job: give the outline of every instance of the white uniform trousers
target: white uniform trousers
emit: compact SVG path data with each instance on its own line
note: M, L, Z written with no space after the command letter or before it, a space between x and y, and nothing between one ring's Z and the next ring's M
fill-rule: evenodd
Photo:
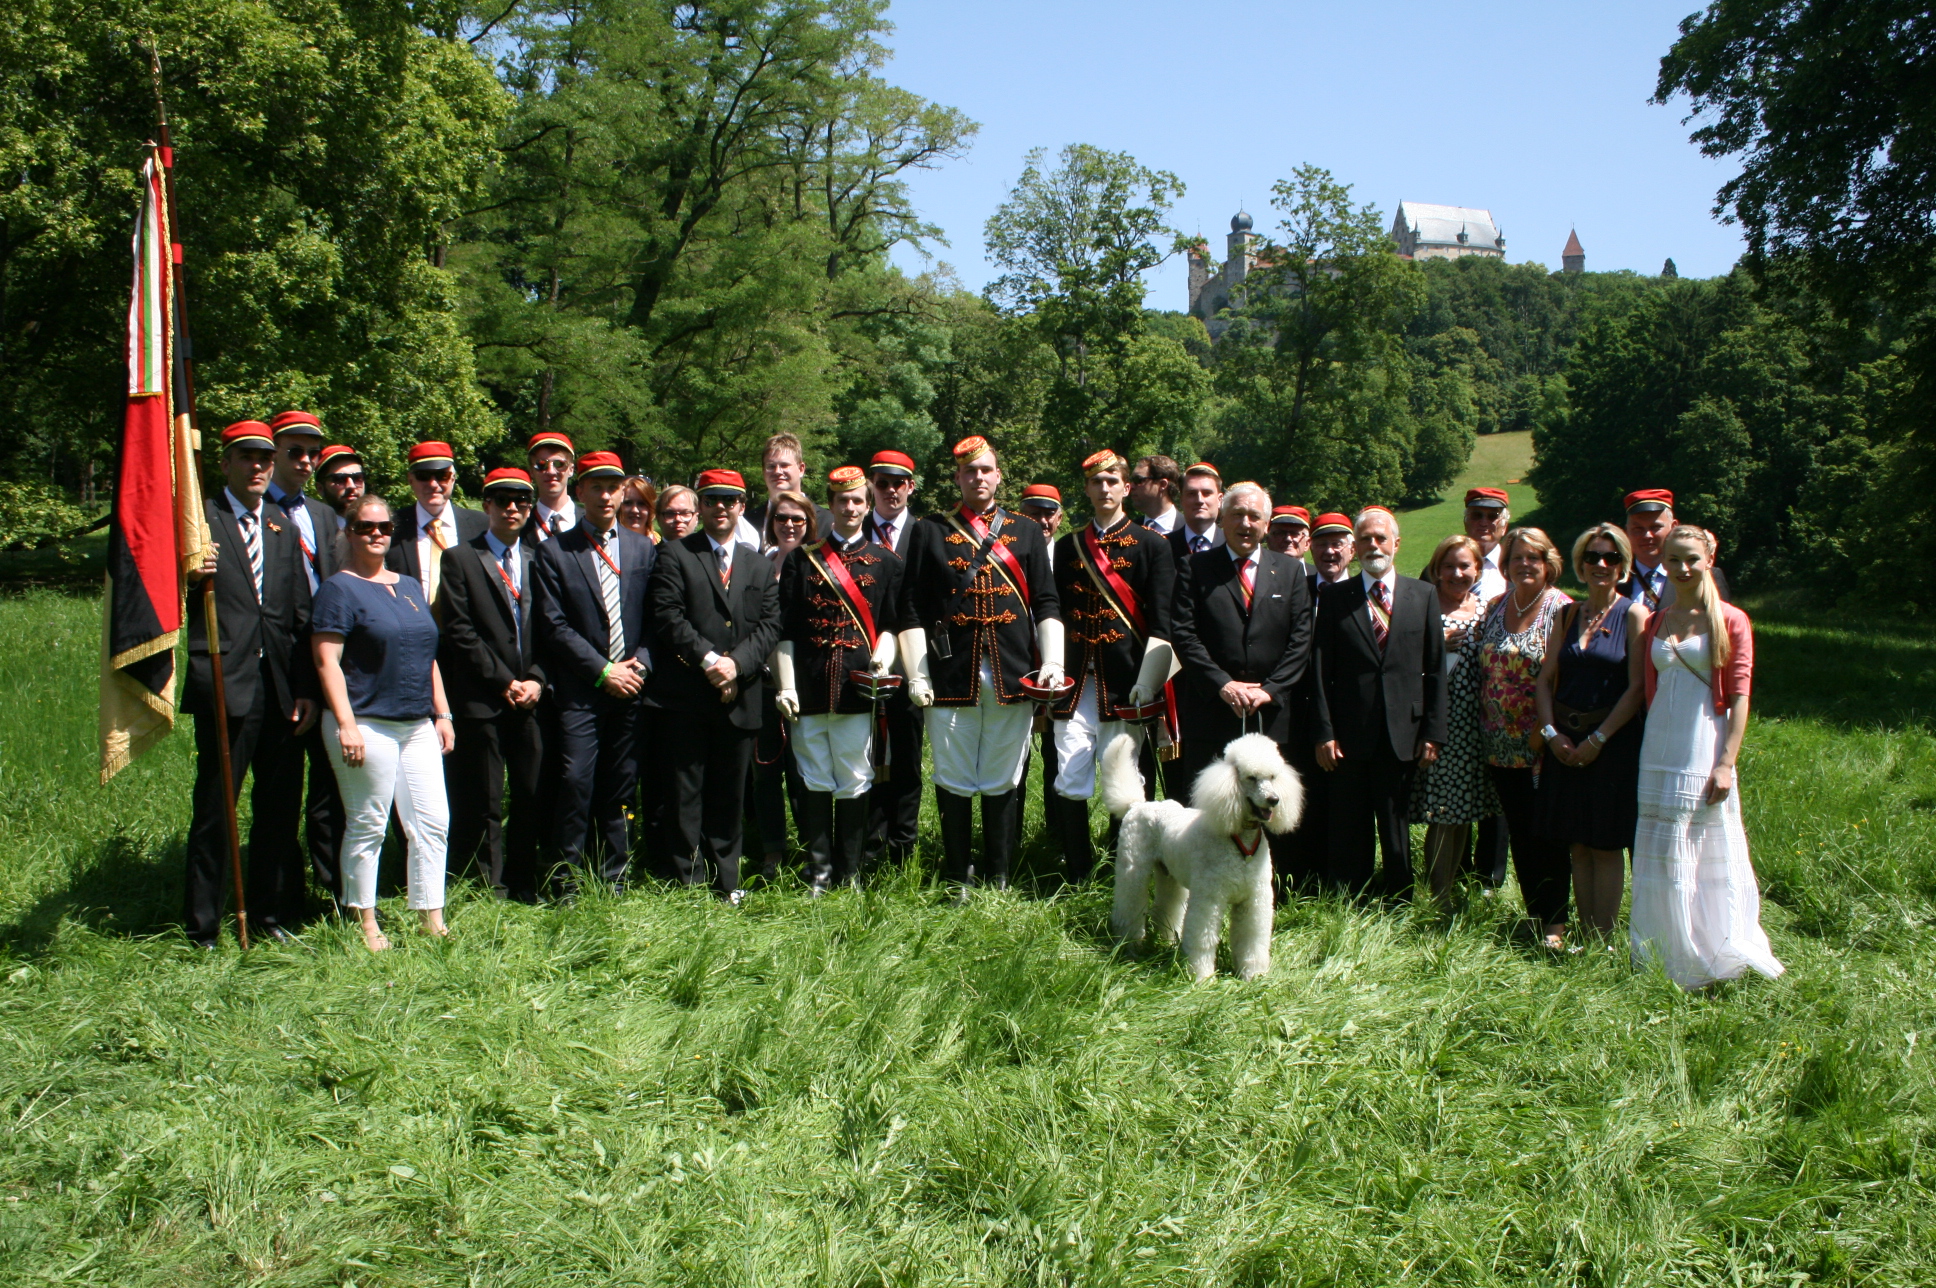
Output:
M926 709L926 729L932 750L933 780L938 787L962 796L1003 794L1019 786L1030 749L1035 703L1026 701L1005 705L999 703L990 665L982 663L978 700L975 706L931 706Z
M837 799L848 800L867 794L874 776L871 758L872 714L829 714L801 714L791 730L791 742L799 774L809 792L830 793Z
M376 907L379 859L393 803L408 842L407 903L414 910L443 908L449 818L441 746L432 720L399 721L365 718L356 721L366 746L362 765L350 766L343 761L338 724L333 714L324 713L324 741L343 801L345 824L339 860L345 906L360 908Z
M1082 695L1069 719L1053 721L1054 746L1056 750L1058 771L1053 787L1058 795L1073 800L1088 800L1094 795L1099 751L1126 728L1124 722L1098 720L1098 696L1101 686L1096 676L1087 676Z

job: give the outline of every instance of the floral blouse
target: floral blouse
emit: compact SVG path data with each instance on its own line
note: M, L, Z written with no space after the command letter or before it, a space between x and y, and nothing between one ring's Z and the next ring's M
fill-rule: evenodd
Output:
M1480 720L1483 748L1487 763L1502 768L1529 768L1538 760L1529 743L1538 726L1534 694L1553 623L1571 598L1556 589L1548 588L1525 630L1514 634L1506 629L1506 613L1511 593L1498 598L1489 609L1479 637L1479 658L1482 669L1480 688Z

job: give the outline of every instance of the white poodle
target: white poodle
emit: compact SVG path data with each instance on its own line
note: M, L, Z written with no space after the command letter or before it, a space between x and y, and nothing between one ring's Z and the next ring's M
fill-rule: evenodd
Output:
M1123 816L1117 857L1112 928L1117 937L1140 943L1153 896L1158 937L1167 943L1181 937L1191 972L1198 982L1214 974L1216 950L1226 912L1230 916L1232 961L1239 977L1248 981L1268 971L1273 912L1272 867L1265 831L1282 834L1296 826L1303 803L1302 784L1273 741L1262 734L1243 735L1227 744L1220 758L1202 771L1192 789L1193 809L1175 801L1145 802L1137 761L1139 736L1126 732L1112 740L1102 755L1101 793L1110 814Z

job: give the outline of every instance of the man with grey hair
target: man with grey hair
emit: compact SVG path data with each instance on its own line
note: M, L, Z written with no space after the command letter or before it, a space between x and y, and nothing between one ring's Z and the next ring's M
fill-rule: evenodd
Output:
M1500 565L1500 543L1510 526L1509 496L1503 489L1476 486L1465 494L1463 524L1465 534L1479 545L1481 552L1480 575L1476 588L1481 601L1488 604L1506 591L1507 582Z
M1260 731L1282 744L1291 729L1291 692L1306 669L1313 620L1308 584L1302 563L1265 545L1272 500L1261 486L1246 481L1229 487L1222 500L1220 523L1225 543L1190 555L1179 567L1171 625L1176 651L1182 663L1181 726L1183 781L1187 783L1221 754L1226 743L1248 731Z
M1436 591L1423 581L1398 576L1393 566L1400 539L1398 520L1388 509L1372 506L1361 511L1353 522L1360 576L1331 586L1321 597L1315 628L1313 701L1319 766L1327 772L1329 869L1331 882L1357 894L1372 885L1378 846L1384 853L1382 894L1397 901L1408 897L1413 884L1407 811L1411 781L1418 765L1433 763L1447 735L1442 626Z

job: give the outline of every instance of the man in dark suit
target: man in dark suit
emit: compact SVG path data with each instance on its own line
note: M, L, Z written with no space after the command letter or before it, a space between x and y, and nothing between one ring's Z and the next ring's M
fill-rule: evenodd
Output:
M913 853L917 840L922 787L923 719L908 697L904 689L888 700L884 709L890 760L884 774L877 774L870 796L870 858L902 862ZM869 485L873 506L865 525L869 540L892 551L905 562L914 517L908 508L916 489L916 464L910 456L890 449L875 453L869 465Z
M425 602L436 604L441 552L482 536L487 526L484 516L476 510L454 504L451 499L454 488L454 454L448 443L428 441L413 445L408 454L410 482L417 504L395 515L396 531L384 565L391 570L418 578L425 591Z
M576 459L575 494L580 522L539 547L535 562L536 620L540 661L557 701L559 776L552 809L553 852L567 897L575 891L576 873L596 861L601 877L619 888L625 883L631 852L627 813L637 783L639 698L652 670L648 589L658 554L652 541L617 522L617 504L627 474L615 452L590 452Z
M1003 510L994 500L1002 478L995 453L985 439L973 435L954 446L959 505L949 513L927 516L913 527L905 577L912 627L901 635L911 700L924 711L942 832L943 880L965 886L979 882L1005 887L1019 842L1022 813L1021 781L1026 768L1035 706L1021 684L1032 671L1046 690L1059 688L1063 671L1063 631L1056 588L1040 526ZM972 811L975 796L982 797L983 863L973 863Z
M285 514L301 551L301 568L311 596L341 567L337 555L338 512L333 507L303 494L325 450L319 418L305 411L287 409L268 422L277 448L267 499ZM277 771L278 810L303 813L310 870L340 911L342 891L337 855L344 824L342 802L322 738L320 724L288 742Z
M306 734L317 720L316 681L308 647L311 599L294 530L282 510L265 503L276 447L266 424L244 420L224 430L221 466L226 488L204 504L212 544L190 580L199 601L206 579L213 578L221 647L228 746L237 796L245 776L254 773L246 891L252 924L271 938L285 941L304 913L304 880L294 812L277 799L279 765L290 739ZM190 939L211 948L218 935L229 862L226 809L213 692L214 679L204 612L193 604L189 617L189 676L183 710L196 716L197 765L186 857L184 924Z
M1183 677L1181 727L1183 782L1194 784L1197 775L1221 755L1226 745L1244 732L1260 732L1281 743L1289 736L1292 694L1308 663L1312 626L1307 583L1300 563L1265 546L1271 506L1269 495L1255 483L1239 483L1225 493L1221 504L1223 544L1189 556L1178 576L1171 626Z
M1443 632L1435 589L1420 580L1398 576L1392 568L1400 537L1395 515L1381 507L1369 507L1356 517L1354 549L1361 569L1359 577L1331 585L1321 595L1316 627L1314 708L1319 766L1328 773L1330 879L1353 893L1367 889L1375 873L1374 833L1383 853L1383 893L1389 898L1407 898L1414 883L1409 847L1408 809L1410 785L1417 766L1434 762L1446 738Z
M1179 567L1188 556L1222 544L1224 537L1221 528L1223 485L1219 471L1209 462L1200 462L1184 470L1179 507L1181 519L1168 534L1175 565Z
M1316 724L1314 711L1315 665L1307 665L1304 675L1292 690L1290 732L1283 749L1286 760L1299 774L1306 788L1304 808L1298 824L1290 833L1271 837L1274 870L1287 889L1306 894L1319 893L1329 871L1328 838L1329 793L1316 758ZM1324 587L1349 576L1352 534L1349 516L1326 512L1307 524L1304 537L1292 540L1279 552L1299 558L1305 571L1314 626ZM1286 510L1309 517L1304 507L1274 507L1272 535L1295 524L1279 522L1279 515ZM1312 556L1308 563L1300 558L1305 552Z
M805 471L802 443L795 435L783 432L770 436L764 444L762 454L762 473L768 497L757 505L747 508L737 531L741 542L765 550L768 511L773 497L786 490L802 491L804 485ZM825 540L831 531L832 516L827 507L815 504L815 530L806 540L816 543Z
M533 618L535 550L519 539L535 505L535 486L526 470L509 468L490 471L483 482L483 508L489 527L484 536L442 553L439 665L454 720L455 748L444 762L451 818L448 870L454 878L476 862L494 893L531 903L537 891L538 796L544 748L536 711L545 682ZM511 813L508 830L502 822L508 777Z
M692 886L711 878L717 894L738 905L745 791L755 736L761 723L761 671L779 639L781 627L777 580L770 560L736 538L747 494L743 479L735 470L715 469L702 472L697 481L701 529L680 540L665 542L650 590L652 627L659 663L646 694L649 705L678 719L683 740L673 761L673 865L676 878Z

